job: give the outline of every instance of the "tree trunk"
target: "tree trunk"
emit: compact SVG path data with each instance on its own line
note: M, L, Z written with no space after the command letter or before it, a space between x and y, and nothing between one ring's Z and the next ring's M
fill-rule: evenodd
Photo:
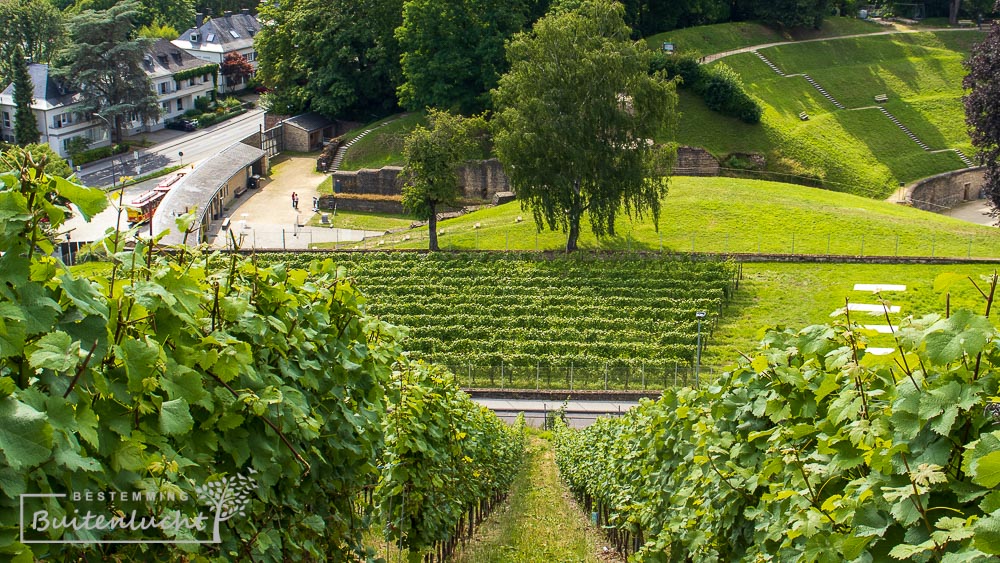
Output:
M436 207L434 203L429 204L430 210L430 214L428 219L429 241L429 250L434 251L439 251L436 228L437 223L436 212Z
M571 252L577 250L577 244L580 233L580 218L581 213L576 209L570 211L569 222L569 232L567 240L566 251Z
M957 25L958 21L958 16L961 0L951 0L949 3L949 23L952 25Z

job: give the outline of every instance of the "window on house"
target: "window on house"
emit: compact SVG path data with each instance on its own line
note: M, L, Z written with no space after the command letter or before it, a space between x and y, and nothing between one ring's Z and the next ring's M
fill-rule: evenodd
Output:
M168 83L164 82L160 82L162 83L158 83L158 92L162 95L168 93Z
M176 107L177 111L182 111L183 109L183 103L182 99L177 99L176 103Z
M195 78L193 77L188 79L188 84L191 87L195 86Z
M206 41L209 42L213 42L215 39L217 34L211 33L207 36Z
M256 55L254 51L252 51L243 56L247 59L246 60L251 62L255 61Z
M161 107L162 107L164 113L169 113L170 111L170 103L166 101L165 101L161 103Z
M7 111L3 111L2 113L3 125L4 128L11 128L11 114Z
M230 35L234 38L238 38L241 36L234 30L229 30Z

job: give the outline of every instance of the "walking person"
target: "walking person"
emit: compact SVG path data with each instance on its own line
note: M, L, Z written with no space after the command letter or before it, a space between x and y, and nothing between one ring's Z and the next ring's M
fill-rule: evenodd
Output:
M292 205L293 209L297 209L298 203L298 197L296 192L292 192L291 199L292 197Z

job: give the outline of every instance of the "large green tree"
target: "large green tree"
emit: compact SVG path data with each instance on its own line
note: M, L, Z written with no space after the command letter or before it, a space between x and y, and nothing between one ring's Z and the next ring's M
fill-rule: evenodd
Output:
M386 114L396 108L395 90L401 80L398 45L392 32L402 21L402 0L285 0L279 4L269 3L260 5L260 19L264 24L255 39L255 48L258 54L258 78L272 90L273 109L281 113L292 113L310 109L331 117L340 116L367 118Z
M193 26L195 17L194 0L142 0L139 12L136 16L134 23L139 26L165 25L179 29L187 29ZM118 3L118 0L77 0L66 7L66 13L75 14L88 10L100 11L109 9Z
M829 9L829 0L754 0L754 15L759 19L772 25L788 28L806 27L819 28Z
M156 119L159 114L159 106L148 76L143 69L143 58L149 41L137 37L134 22L139 13L139 4L133 0L128 0L103 11L86 10L68 20L68 28L71 41L58 55L56 74L65 78L79 91L85 93L88 108L111 122L113 142L120 142L126 118L133 116L144 122Z
M595 235L614 234L614 220L623 211L632 217L650 213L657 222L675 150L651 140L667 138L674 123L677 99L674 83L648 71L650 54L644 43L631 41L621 4L607 0L582 1L579 9L550 14L537 22L530 33L519 34L507 45L511 66L494 93L497 107L495 134L496 150L523 206L532 210L537 226L568 231L567 250L576 250L582 216L587 213Z
M963 85L967 92L963 99L965 108L966 118L973 144L977 150L979 159L986 167L984 190L992 203L994 216L1000 217L1000 114L997 110L1000 105L1000 24L994 22L984 41L976 46L965 64L969 74L964 78ZM994 9L1000 10L1000 1Z
M419 218L428 221L429 239L429 250L438 250L436 226L438 212L442 206L456 206L461 198L461 190L458 168L469 159L482 156L487 127L484 119L480 117L466 118L441 111L431 110L428 117L429 129L419 125L407 136L404 146L404 167L402 172L405 182L402 192L402 202L404 207Z
M62 46L65 34L64 21L61 12L46 0L0 0L0 28L3 32L0 36L0 52L9 53L14 45L19 45L24 56L37 63L48 63L57 50ZM10 78L10 57L4 57L4 61L0 65L0 75Z
M36 117L31 107L34 100L34 85L29 72L28 64L19 45L15 44L12 50L11 61L13 73L14 103L15 107L14 120L14 134L16 142L21 146L39 142L40 136Z
M420 110L429 107L453 110L468 114L484 109L488 100L488 94L506 68L504 42L525 26L528 7L522 0L407 0L403 6L403 23L396 31L402 53L401 62L404 81L398 90L401 104L409 109Z

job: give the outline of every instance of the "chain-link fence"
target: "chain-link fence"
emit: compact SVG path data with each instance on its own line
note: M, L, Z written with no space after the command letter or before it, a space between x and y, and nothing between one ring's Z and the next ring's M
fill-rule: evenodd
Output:
M458 385L465 388L482 388L540 390L656 390L679 386L696 386L713 379L724 370L723 366L699 365L678 361L670 364L652 364L616 365L612 363L551 365L543 363L532 365L518 365L506 364L494 365L456 364L446 365Z

